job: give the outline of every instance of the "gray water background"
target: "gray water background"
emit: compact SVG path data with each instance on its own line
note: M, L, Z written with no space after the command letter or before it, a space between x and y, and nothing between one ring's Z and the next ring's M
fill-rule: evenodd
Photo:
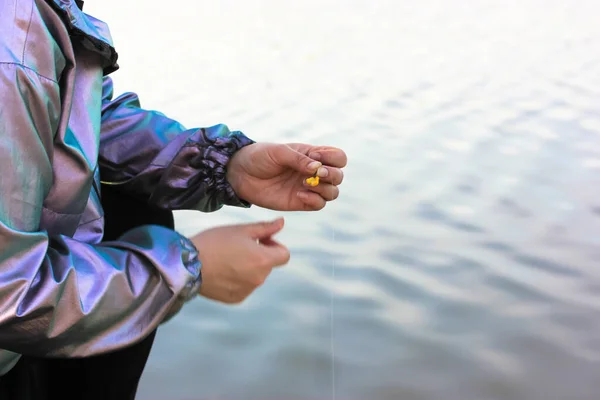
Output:
M110 23L122 69L114 75L117 92L137 91L144 107L160 110L191 127L224 123L260 141L297 141L340 146L350 157L340 198L318 213L287 213L285 230L279 237L293 252L288 267L275 271L265 286L240 307L227 307L201 299L189 304L177 318L161 328L140 389L139 400L243 399L444 400L596 400L600 392L600 1L495 1L317 0L177 1L86 1L86 11ZM178 212L177 228L188 235L221 224L254 221L281 215L261 209L241 210L227 208L213 214Z

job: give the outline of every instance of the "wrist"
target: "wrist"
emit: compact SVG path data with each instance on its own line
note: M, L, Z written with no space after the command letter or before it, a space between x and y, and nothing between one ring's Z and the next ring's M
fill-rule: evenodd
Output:
M225 167L225 178L236 197L245 202L248 202L243 199L242 189L243 185L243 179L244 173L243 160L247 157L247 153L252 150L255 141L240 148L234 153Z

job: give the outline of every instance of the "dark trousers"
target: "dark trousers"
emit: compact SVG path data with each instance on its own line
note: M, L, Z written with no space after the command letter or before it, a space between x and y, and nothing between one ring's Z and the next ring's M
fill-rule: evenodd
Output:
M13 369L0 378L0 400L56 400L60 399L87 400L134 400L140 379L150 353L156 332L156 330L142 341L135 345L119 351L87 358L73 359L54 359L23 356ZM105 212L105 231L104 240L112 240L133 227L146 224L162 225L174 229L173 212L155 209L131 197L119 193L116 187L102 186L102 202Z

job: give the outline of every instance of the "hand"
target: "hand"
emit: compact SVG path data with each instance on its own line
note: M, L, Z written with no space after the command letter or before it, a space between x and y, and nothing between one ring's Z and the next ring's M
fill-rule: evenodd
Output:
M225 226L210 229L202 232L191 239L198 250L200 260L202 264L202 282L199 294L210 299L225 303L233 304L242 302L258 287L262 285L274 267L281 266L287 263L290 257L289 249L272 239L272 235L282 230L284 222L282 218L271 222L266 222Z
M227 178L237 195L241 198L260 207L281 211L302 211L319 210L326 206L326 202L334 200L339 196L339 186L343 180L342 168L346 166L347 160L346 154L340 149L327 146L313 146L306 144L292 144L254 143L239 150L231 159L227 168ZM306 184L305 180L317 172L320 179L319 185L312 187Z

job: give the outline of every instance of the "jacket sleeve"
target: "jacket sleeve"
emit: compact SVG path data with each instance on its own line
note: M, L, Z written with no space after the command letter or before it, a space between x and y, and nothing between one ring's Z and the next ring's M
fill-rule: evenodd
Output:
M201 282L200 265L195 248L189 240L171 230L157 226L142 226L129 231L116 241L93 245L78 241L66 236L48 234L40 225L44 199L52 186L52 156L53 138L60 116L60 90L57 82L39 75L31 69L16 63L0 63L0 206L0 348L28 355L72 357L93 355L125 347L141 340L197 292Z
M206 128L186 129L179 123L159 112L142 109L137 94L126 93L113 100L113 83L110 77L104 77L102 118L99 160L102 183L121 185L123 190L158 207L173 210L183 209L210 212L220 209L225 205L250 208L249 203L237 197L226 179L226 166L233 154L241 148L254 142L239 131L230 131L227 126L221 124Z

